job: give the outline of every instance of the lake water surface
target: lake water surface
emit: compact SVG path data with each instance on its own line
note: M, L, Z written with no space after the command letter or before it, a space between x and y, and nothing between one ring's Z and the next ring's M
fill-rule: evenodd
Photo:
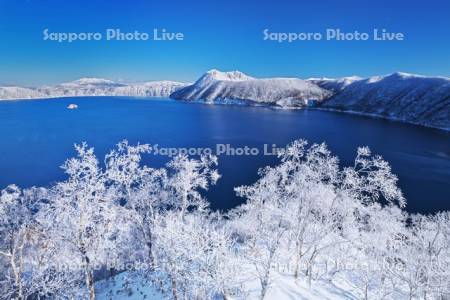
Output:
M311 142L326 142L333 153L339 157L343 165L350 164L354 158L357 146L368 145L374 153L380 154L391 163L393 170L400 178L400 185L407 198L409 211L426 213L441 210L450 210L450 133L443 131L378 119L347 114L314 110L278 110L261 107L229 106L178 102L167 99L145 99L118 97L85 97L42 100L0 101L0 188L12 183L25 187L35 185L46 186L65 177L59 166L69 157L74 155L73 144L85 141L94 148L100 158L119 141L126 139L133 143L144 143L157 144L161 147L198 147L215 149L217 144L229 144L233 147L258 147L262 153L264 144L282 147L295 139L303 138ZM275 157L262 155L254 156L230 156L220 155L219 160L219 170L223 177L207 195L213 208L226 209L241 203L233 191L233 187L255 182L258 168L277 162ZM160 166L167 161L167 157L147 155L144 161L153 166ZM65 107L74 102L79 108L71 111Z

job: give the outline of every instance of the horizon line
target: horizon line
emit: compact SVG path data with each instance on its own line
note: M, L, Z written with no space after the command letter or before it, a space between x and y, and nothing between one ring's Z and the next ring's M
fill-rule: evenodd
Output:
M200 74L197 78L192 81L180 81L173 79L158 79L131 81L119 79L112 79L107 77L97 76L84 76L78 77L72 80L68 80L53 84L29 85L23 85L4 83L0 82L0 87L17 87L28 88L32 89L46 87L52 87L67 83L72 83L78 81L82 79L94 79L105 80L120 84L135 84L153 82L175 82L185 84L193 84L200 78L208 73L212 71L217 71L221 73L239 72L249 76L249 74L241 71L237 69L226 71L222 71L216 68L212 68ZM402 74L408 76L412 76L428 78L435 78L450 79L450 76L440 75L425 75L400 71L393 72L381 75L361 76L355 74L346 76L335 77L321 76L322 77L315 76L304 78L305 77L289 76L282 76L260 77L255 77L251 75L255 79L271 79L278 78L291 79L312 80L335 80L347 78L354 78L356 77L362 80L377 77L385 77L390 76L396 74Z

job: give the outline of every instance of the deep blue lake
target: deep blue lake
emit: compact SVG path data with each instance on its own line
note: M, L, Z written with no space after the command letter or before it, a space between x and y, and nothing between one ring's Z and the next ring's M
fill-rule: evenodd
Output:
M347 114L314 110L278 110L260 107L228 106L178 102L167 99L147 99L116 97L85 97L83 98L12 101L0 101L0 189L11 183L24 187L35 185L46 186L65 177L59 166L68 158L75 154L73 144L85 141L94 148L101 161L106 152L121 140L126 139L133 143L157 144L161 147L207 147L215 149L217 144L229 144L233 147L258 147L262 153L264 144L283 146L295 139L303 138L311 142L326 142L335 155L339 156L342 164L347 165L353 160L358 146L366 145L389 161L394 171L400 178L400 185L407 198L409 211L426 213L441 210L450 210L450 133L443 131L378 119ZM222 176L217 185L210 190L208 197L214 209L227 209L242 202L235 195L232 187L255 182L258 168L277 162L276 157L261 155L255 156L219 156L219 170ZM144 162L157 168L169 159L163 156L147 155ZM71 111L65 107L74 102L79 108Z

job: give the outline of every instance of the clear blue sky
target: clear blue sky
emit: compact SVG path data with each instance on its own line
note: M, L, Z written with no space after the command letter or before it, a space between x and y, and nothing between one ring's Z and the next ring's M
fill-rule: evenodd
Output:
M264 1L227 0L215 1L130 0L126 1L74 0L60 1L52 0L0 0L0 83L30 85L51 84L75 79L84 76L104 77L117 80L138 81L158 79L193 80L209 69L233 70L237 69L258 77L275 76L294 76L298 77L359 75L366 76L400 71L430 75L450 76L450 0L411 1L394 1L328 0L312 1L288 0ZM327 28L340 28L346 31L370 31L374 28L385 28L390 31L403 32L406 36L405 41L390 42L364 41L343 42L327 41L314 41L279 44L275 42L263 41L262 31L265 27L272 31L301 32L322 32ZM120 42L102 41L78 42L61 44L44 40L42 31L46 28L53 32L103 32L107 28L119 28L123 31L152 31L154 27L185 33L185 40L181 42L160 42L148 41Z

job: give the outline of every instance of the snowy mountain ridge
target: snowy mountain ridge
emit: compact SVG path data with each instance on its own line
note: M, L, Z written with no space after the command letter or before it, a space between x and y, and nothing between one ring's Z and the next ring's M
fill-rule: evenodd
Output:
M252 80L256 78L254 78L236 70L237 71L223 72L216 69L214 69L207 71L197 82L202 82L215 80L224 81L239 81Z
M236 71L227 73L211 70L193 84L184 87L171 94L172 98L191 101L204 101L210 103L222 103L224 99L243 101L250 104L264 104L287 108L292 108L309 106L369 115L448 130L450 130L450 79L445 77L429 77L401 72L397 72L389 75L364 78L353 76L334 79L326 78L312 78L304 80L293 78L283 78L257 79Z
M74 96L127 96L150 97L167 97L177 89L186 85L179 82L163 80L164 81L153 81L138 83L122 83L100 78L85 77L71 82L62 83L54 86L44 86L36 88L26 88L14 86L0 86L0 100L25 99L52 98Z
M218 102L226 99L242 101L253 103L271 104L286 107L299 107L307 105L309 100L315 100L320 101L331 95L330 92L314 84L298 78L277 78L257 79L238 71L228 72L222 72L215 70L211 70L206 73L197 81L191 85L186 86L174 92L170 97L181 100L204 101L211 103Z
M0 100L5 99L3 100L14 99L28 99L43 98L44 96L38 91L34 89L15 86L0 86Z
M75 87L82 86L96 87L95 86L99 87L108 86L122 86L126 84L124 84L118 83L111 80L100 78L88 77L84 77L71 82L62 83L59 86Z
M353 112L406 122L416 124L450 130L450 78L442 77L429 77L405 73L398 72L388 75L371 77L364 79L360 79L344 80L340 79L330 80L313 80L315 84L333 92L333 95L321 104L321 108L343 111Z
M311 82L320 86L328 90L335 92L338 90L341 90L350 84L354 82L362 79L361 77L357 76L348 76L350 77L334 78L328 78L324 77L320 78L310 78L306 81Z

